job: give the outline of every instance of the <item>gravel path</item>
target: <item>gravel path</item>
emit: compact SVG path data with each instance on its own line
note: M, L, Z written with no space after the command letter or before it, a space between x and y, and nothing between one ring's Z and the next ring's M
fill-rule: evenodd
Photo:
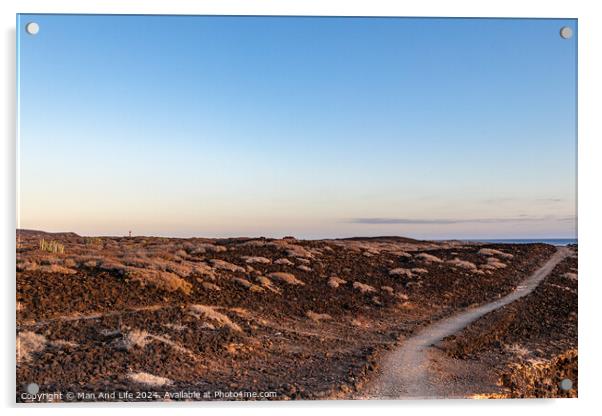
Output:
M437 322L425 328L403 342L399 349L395 350L384 359L380 376L372 383L356 398L369 399L406 399L429 398L464 397L479 392L471 391L462 391L462 382L461 377L442 377L434 367L429 353L433 346L444 338L461 330L477 319L490 312L506 305L532 292L538 285L554 268L561 261L571 253L567 247L558 247L557 252L539 269L519 285L513 292L495 301L462 312Z

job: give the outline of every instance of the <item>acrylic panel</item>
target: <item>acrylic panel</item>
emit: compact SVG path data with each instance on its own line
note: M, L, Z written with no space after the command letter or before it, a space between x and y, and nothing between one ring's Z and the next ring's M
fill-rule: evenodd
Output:
M577 39L577 19L83 15L17 15L18 115L16 270L16 400L20 402L157 401L577 397Z

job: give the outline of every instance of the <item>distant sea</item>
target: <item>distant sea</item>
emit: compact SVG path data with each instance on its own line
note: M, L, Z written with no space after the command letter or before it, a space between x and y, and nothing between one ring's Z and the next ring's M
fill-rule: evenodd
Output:
M565 246L569 244L577 244L578 239L564 239L559 238L555 239L480 239L468 240L473 241L489 243L504 244L524 244L543 243L553 245L561 246Z

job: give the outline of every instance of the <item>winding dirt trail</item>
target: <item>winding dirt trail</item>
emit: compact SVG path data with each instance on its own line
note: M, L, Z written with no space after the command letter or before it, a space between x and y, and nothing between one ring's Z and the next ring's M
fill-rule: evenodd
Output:
M473 374L480 368L467 368L451 376L442 374L440 360L442 354L437 352L433 346L444 338L461 330L477 319L490 312L506 305L532 292L537 286L554 268L561 261L570 254L570 248L558 247L556 253L539 269L524 281L511 293L495 301L462 312L437 322L423 329L413 336L404 341L400 347L387 356L382 364L382 373L373 383L369 384L356 398L369 399L406 399L429 398L462 398L479 392L470 387L479 386L484 377ZM467 375L472 381L462 380Z

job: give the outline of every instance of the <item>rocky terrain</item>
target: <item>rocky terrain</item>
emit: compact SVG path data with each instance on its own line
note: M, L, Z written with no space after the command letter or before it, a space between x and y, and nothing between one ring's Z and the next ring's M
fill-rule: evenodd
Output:
M578 397L578 333L577 329L578 301L577 246L572 246L573 254L557 265L549 276L529 295L513 303L491 313L478 320L461 332L446 339L442 345L446 352L452 357L475 362L481 362L495 370L501 387L500 392L485 397L531 398L538 397ZM561 382L566 379L571 380L571 389L561 389Z
M52 234L36 231L17 231L17 401L184 400L274 400L336 398L360 388L378 366L380 355L420 328L464 308L492 300L507 293L545 261L556 249L544 244L512 245L420 241L398 237L362 238L312 241L289 238L182 239L153 237L84 237L71 233ZM467 339L449 354L477 354L477 343ZM62 393L51 398L24 394L32 382L39 386L39 393ZM519 369L508 378L508 383L523 384ZM519 339L533 329L512 332ZM540 337L547 337L547 327L540 327ZM572 273L572 265L558 273ZM502 334L509 329L500 324ZM565 287L565 281L553 283Z

